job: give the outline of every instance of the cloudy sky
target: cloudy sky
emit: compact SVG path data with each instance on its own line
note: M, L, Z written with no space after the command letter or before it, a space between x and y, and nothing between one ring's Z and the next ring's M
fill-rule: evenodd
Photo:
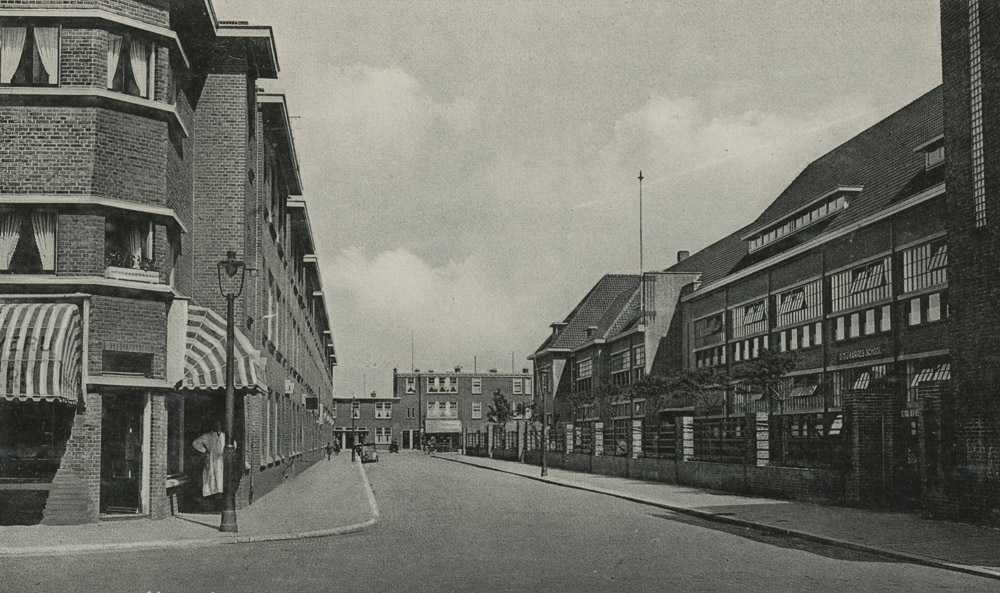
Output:
M334 378L338 395L391 391L391 368L410 369L412 334L416 368L444 370L454 366L508 369L528 366L525 358L603 274L638 272L638 171L643 170L645 268L658 269L672 265L679 249L697 250L752 220L809 162L941 83L938 0L779 0L541 1L213 0L220 18L273 25L281 68L280 79L261 83L269 91L286 92L315 233L340 362Z

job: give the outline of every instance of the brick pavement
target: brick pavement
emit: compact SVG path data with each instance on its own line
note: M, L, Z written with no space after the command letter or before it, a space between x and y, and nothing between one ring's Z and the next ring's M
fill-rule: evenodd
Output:
M146 519L111 520L75 526L48 526L44 525L0 527L0 556L49 555L143 549L190 547L324 536L358 531L375 523L379 517L378 508L362 465L350 462L350 455L340 455L329 462L321 461L260 499L248 508L238 511L239 534L218 533L219 514L181 514L155 521Z

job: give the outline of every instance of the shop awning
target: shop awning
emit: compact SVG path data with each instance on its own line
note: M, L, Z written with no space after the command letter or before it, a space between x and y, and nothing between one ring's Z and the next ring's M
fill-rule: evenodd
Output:
M198 390L225 389L226 348L226 322L224 318L211 309L194 306L189 306L188 314L184 369L184 378L177 384L177 389ZM263 377L263 362L259 353L245 335L236 328L235 334L234 361L234 387L238 389L255 388L262 385Z
M0 398L7 400L58 401L77 404L82 391L82 321L79 306L69 303L40 303L23 302L0 304L0 379L2 383Z
M429 434L452 433L462 433L462 427L461 420L443 419L426 419L425 432Z

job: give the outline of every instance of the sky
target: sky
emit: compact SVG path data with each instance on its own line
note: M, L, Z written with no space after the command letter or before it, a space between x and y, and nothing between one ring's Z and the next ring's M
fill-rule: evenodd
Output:
M267 91L286 93L338 355L333 384L338 397L391 392L392 369L508 371L531 367L527 358L602 275L639 272L639 170L643 171L643 268L656 271L675 263L678 250L695 252L752 221L807 164L941 83L939 0L777 0L545 1L213 0L219 18L273 26L281 69L278 79L259 81Z

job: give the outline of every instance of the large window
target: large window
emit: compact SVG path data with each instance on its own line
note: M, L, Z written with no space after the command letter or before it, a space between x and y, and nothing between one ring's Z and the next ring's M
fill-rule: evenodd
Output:
M950 361L946 358L937 357L924 359L907 361L906 368L907 401L912 402L918 401L918 389L923 384L948 381L951 379L951 368Z
M405 380L405 394L412 394L416 393L416 379L413 377L407 377Z
M0 85L19 86L53 86L58 84L59 74L59 61L60 33L59 27L20 26L2 26L0 30Z
M777 297L777 305L778 325L782 326L794 324L818 318L822 315L822 280L817 280L805 285L780 293Z
M752 303L737 307L731 311L733 334L734 339L761 332L767 330L767 299L762 299Z
M472 419L482 419L483 414L482 413L482 402L472 402L471 415Z
M37 210L18 210L12 211L0 212L0 271L7 271L17 273L29 273L50 272L55 270L56 213Z
M700 348L713 345L721 344L724 340L725 336L724 325L724 314L720 313L706 318L701 319L694 321L694 348Z
M592 372L593 370L591 358L587 358L576 362L576 391L589 391L592 387Z
M907 293L947 283L947 245L943 240L939 240L903 251L903 292Z
M477 377L472 379L472 394L482 394L482 379Z
M155 76L155 63L156 45L146 40L129 35L125 36L109 33L107 56L107 85L108 89L139 97L152 99Z
M873 262L834 274L831 278L832 310L834 312L867 304L891 297L891 257L886 257Z
M375 415L376 419L390 419L392 416L392 406L391 402L376 402L375 407Z

